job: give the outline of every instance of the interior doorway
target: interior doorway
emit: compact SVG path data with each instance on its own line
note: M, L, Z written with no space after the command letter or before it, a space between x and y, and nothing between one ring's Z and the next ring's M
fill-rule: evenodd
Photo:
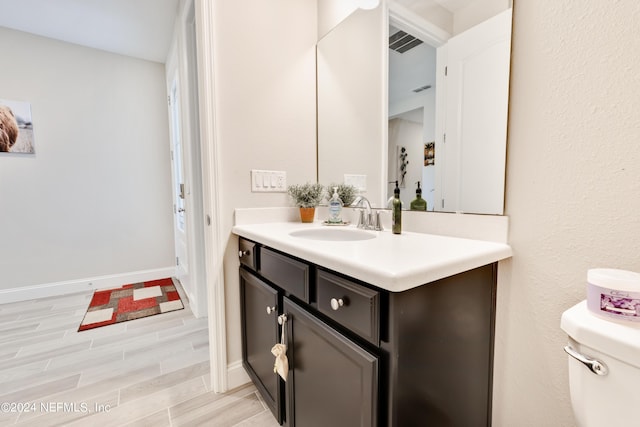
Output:
M186 203L186 192L181 129L180 108L180 96L178 78L177 74L173 73L173 78L171 78L168 101L170 113L169 114L171 126L171 150L172 172L173 201L174 221L174 231L176 262L176 276L181 283L185 292L189 295L193 295L193 290L189 275L189 262L188 245L187 222L185 211Z
M176 276L180 281L190 301L191 309L196 317L205 317L208 313L208 303L204 253L204 234L203 183L201 159L197 64L196 49L195 16L194 5L191 1L180 16L180 30L174 40L166 65L168 104L170 123L174 228L176 263Z

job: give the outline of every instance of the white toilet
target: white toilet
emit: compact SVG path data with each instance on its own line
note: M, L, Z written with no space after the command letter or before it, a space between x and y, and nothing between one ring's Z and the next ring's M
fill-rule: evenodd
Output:
M565 349L569 356L569 380L571 399L574 414L578 427L640 426L640 416L637 412L640 408L640 323L624 321L607 320L594 314L588 310L586 300L563 312L561 320L561 327L568 335L568 344Z

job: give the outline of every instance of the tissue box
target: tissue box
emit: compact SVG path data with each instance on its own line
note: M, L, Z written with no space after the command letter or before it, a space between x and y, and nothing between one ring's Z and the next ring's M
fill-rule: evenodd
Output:
M640 274L635 272L615 269L601 269L588 269L587 280L587 306L590 311L598 315L611 319L616 319L630 321L640 322Z

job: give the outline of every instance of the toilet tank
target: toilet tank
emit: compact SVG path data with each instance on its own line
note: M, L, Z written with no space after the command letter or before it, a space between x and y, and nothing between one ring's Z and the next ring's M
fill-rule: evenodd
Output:
M610 320L599 317L590 312L587 307L587 302L583 301L563 313L561 320L561 327L569 336L569 346L578 353L605 364L607 374L598 375L590 370L582 363L569 355L569 384L574 415L579 427L593 427L627 425L640 425L640 416L635 414L640 405L640 324L636 323Z

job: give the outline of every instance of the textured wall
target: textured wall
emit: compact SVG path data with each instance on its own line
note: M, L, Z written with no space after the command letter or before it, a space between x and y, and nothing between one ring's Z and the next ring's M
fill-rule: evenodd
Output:
M568 387L566 355L561 350L567 339L559 326L561 312L585 298L586 270L593 267L610 267L639 271L640 205L640 117L638 97L640 90L640 3L632 0L605 2L598 0L515 0L514 7L512 78L507 169L506 214L510 216L510 243L515 251L512 260L501 265L499 284L494 411L494 427L573 426Z

